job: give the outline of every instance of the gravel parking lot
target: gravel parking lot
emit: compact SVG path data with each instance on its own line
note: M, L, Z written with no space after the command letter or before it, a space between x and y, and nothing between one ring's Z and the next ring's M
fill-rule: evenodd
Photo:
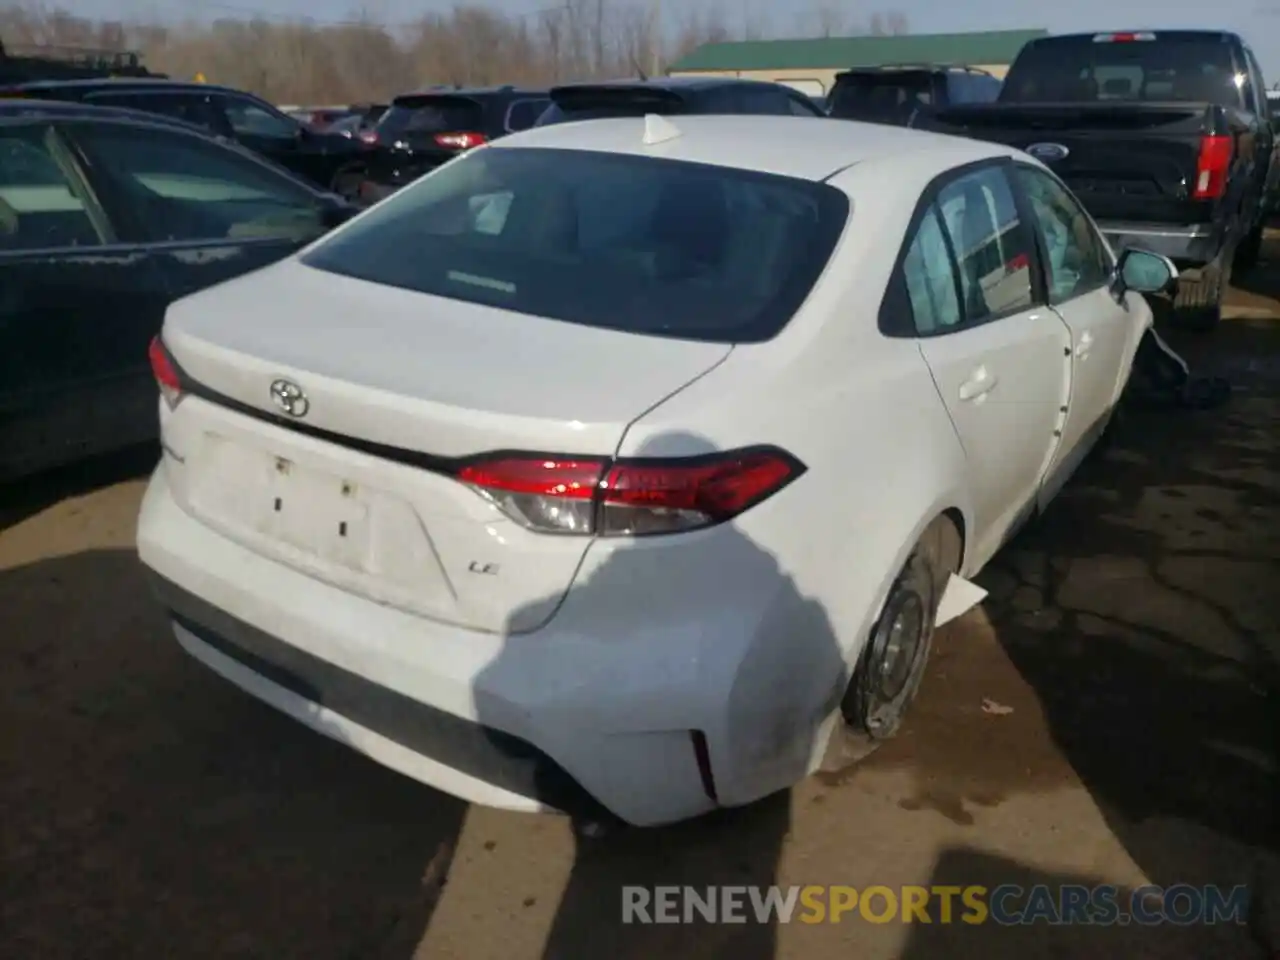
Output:
M1128 410L1114 444L982 578L991 598L944 632L907 733L854 772L812 780L786 796L699 823L575 843L563 820L473 809L385 770L254 702L184 657L149 599L130 543L150 453L137 454L5 492L0 531L0 955L21 960L154 957L337 960L716 957L749 958L1214 957L1235 960L1264 955L1262 925L1173 928L868 924L622 926L621 884L945 884L1055 883L1276 884L1280 635L1280 455L1280 266L1273 260L1235 291L1233 321L1187 348L1197 368L1229 375L1237 391L1227 408L1199 413Z

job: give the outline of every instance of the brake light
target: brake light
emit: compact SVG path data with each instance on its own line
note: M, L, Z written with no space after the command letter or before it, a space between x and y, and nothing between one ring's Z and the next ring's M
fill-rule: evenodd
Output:
M547 533L612 536L637 536L687 531L724 523L779 491L805 471L804 465L781 450L765 446L688 459L628 459L612 460L566 456L504 455L468 464L458 472L458 478L495 504L505 514L530 529Z
M378 133L374 130L362 130L357 134L357 138L364 143L372 145L378 143Z
M1123 32L1119 33L1114 33L1098 34L1093 37L1093 42L1122 42L1153 41L1157 38L1154 33L1146 32Z
M1228 174L1234 151L1233 139L1228 136L1205 136L1201 138L1196 177L1193 187L1192 198L1198 200L1221 198L1225 193Z
M448 148L464 150L473 148L487 142L487 138L484 134L473 132L464 132L460 133L445 133L435 135L434 140L437 145Z
M176 365L158 334L151 340L148 353L152 372L162 395L170 408L174 408L181 398L183 390L180 376Z

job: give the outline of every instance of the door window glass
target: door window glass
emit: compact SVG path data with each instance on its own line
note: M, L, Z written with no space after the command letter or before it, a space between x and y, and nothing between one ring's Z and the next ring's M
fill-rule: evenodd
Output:
M298 123L285 115L276 113L247 99L232 97L220 98L220 103L230 126L237 136L245 136L281 140L293 140L301 129Z
M964 175L951 182L940 191L937 203L958 262L965 319L968 323L981 322L1030 308L1033 304L1030 237L1020 220L1011 188L1002 167L986 167Z
M77 134L98 165L116 181L130 206L142 218L151 239L167 241L270 238L308 240L324 232L320 200L296 182L232 148L177 132L133 129L104 124L82 127Z
M924 336L957 326L962 319L953 263L936 210L931 207L921 222L909 247L903 263L903 272L916 330Z
M67 167L57 160L55 135L50 128L29 127L0 129L0 252L57 248L98 246L110 240L104 223L96 223L88 198Z
M1046 275L1051 303L1060 303L1093 290L1109 282L1112 269L1112 260L1103 240L1082 208L1066 188L1050 175L1036 168L1018 165L1016 175L1029 200L1047 257Z

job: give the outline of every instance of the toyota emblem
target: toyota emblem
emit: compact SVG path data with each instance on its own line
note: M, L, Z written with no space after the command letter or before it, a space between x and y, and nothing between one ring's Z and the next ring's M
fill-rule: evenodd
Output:
M287 415L296 418L304 417L309 410L309 400L300 386L288 380L278 379L271 384L270 391L272 402Z

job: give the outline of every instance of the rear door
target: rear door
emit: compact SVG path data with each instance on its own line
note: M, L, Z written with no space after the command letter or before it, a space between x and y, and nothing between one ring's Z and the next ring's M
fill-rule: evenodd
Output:
M169 295L151 253L131 240L108 215L99 184L90 182L74 153L51 125L40 123L0 124L0 477L63 463L81 456L146 440L156 435L155 391L145 353L148 340L159 330Z
M1065 323L1045 305L1033 238L1018 212L1006 163L967 167L930 194L902 262L903 285L922 352L966 452L975 518L974 554L977 565L983 565L1033 507L1038 489L1054 455L1069 390L1071 337Z
M172 295L178 297L276 261L324 233L324 207L320 195L289 176L237 148L181 131L107 123L81 124L68 125L100 179L109 180L119 201L119 215L149 247Z
M1137 304L1129 305L1130 293L1119 299L1113 294L1114 258L1089 216L1062 183L1040 168L1017 163L1014 180L1028 201L1025 209L1034 227L1045 268L1048 302L1071 331L1072 372L1067 414L1055 460L1041 492L1041 504L1047 504L1070 476L1099 435L1123 385L1142 332Z

